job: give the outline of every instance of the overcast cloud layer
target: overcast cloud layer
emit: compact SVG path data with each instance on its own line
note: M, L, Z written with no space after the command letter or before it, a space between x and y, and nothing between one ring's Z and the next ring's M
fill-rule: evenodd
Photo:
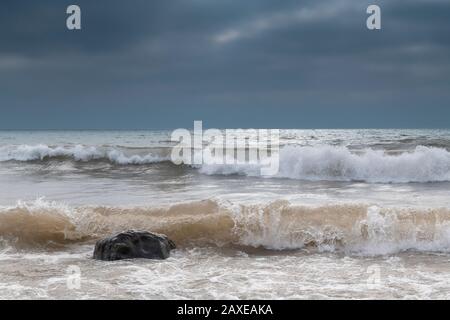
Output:
M0 129L119 129L192 127L192 120L203 120L207 127L347 128L380 127L450 127L450 0L373 1L367 0L282 1L270 0L77 0L73 1L35 0L2 0L0 4ZM369 31L366 27L366 9L369 4L379 4L382 10L382 31ZM66 30L66 6L77 3L82 9L82 31Z

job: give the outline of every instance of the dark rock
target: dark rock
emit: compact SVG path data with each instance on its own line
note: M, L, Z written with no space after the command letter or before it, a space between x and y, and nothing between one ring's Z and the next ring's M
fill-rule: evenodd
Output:
M126 231L111 237L100 240L96 243L93 258L99 260L103 260L110 261L115 260L139 258L156 259L165 259L169 257L171 250L176 248L174 242L169 239L164 235L157 234L144 231Z

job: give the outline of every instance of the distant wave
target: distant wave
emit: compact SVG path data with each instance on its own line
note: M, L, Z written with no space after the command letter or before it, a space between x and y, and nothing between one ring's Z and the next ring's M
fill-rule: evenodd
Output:
M442 182L450 181L450 152L445 149L432 147L419 146L412 150L393 153L368 148L355 151L342 146L331 146L324 145L311 147L285 146L280 150L279 159L279 172L271 178L285 178L312 181L359 181L373 183L411 183ZM0 147L0 162L13 161L25 162L34 161L46 161L52 159L64 159L78 162L105 161L119 165L144 165L170 161L170 148L160 148L156 149L89 146L49 146L43 145L29 145L7 146ZM260 176L261 165L252 164L240 165L225 164L221 165L204 165L194 167L202 174L211 175L231 175Z
M169 158L158 155L149 154L141 155L127 155L122 151L117 148L107 147L84 146L80 145L72 146L57 146L53 147L41 144L32 146L30 145L8 146L0 147L0 162L11 161L19 161L23 162L34 161L41 161L54 158L67 158L75 161L84 162L88 162L94 160L104 160L116 164L125 165L130 164L135 165L155 163L169 160Z
M166 234L176 242L179 247L190 246L246 246L276 250L287 250L307 248L320 251L338 251L353 254L371 255L388 254L408 250L450 252L450 209L387 208L376 206L349 204L329 205L313 207L293 205L286 201L277 201L266 204L243 205L212 200L176 204L168 207L137 207L133 208L113 207L83 207L73 208L57 203L38 200L30 203L18 203L15 207L0 207L0 240L6 245L22 248L33 248L37 246L63 246L74 242L91 241L110 234L130 229L148 230Z
M322 180L333 181L360 181L380 183L436 182L450 181L450 152L444 149L438 148L419 146L412 151L395 154L390 154L380 150L364 149L354 153L345 147L324 146L304 147L287 146L280 150L279 173L274 177L316 181ZM259 176L261 166L255 165L203 165L200 169L201 173L212 175L223 175L238 174L250 176Z

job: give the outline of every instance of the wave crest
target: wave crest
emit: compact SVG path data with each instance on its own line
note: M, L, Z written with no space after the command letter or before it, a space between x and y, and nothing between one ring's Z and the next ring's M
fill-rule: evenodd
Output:
M32 161L41 161L53 158L68 158L75 161L86 162L94 160L105 160L115 164L125 165L130 164L134 165L155 163L169 160L169 158L157 155L148 154L140 155L136 154L132 155L127 155L122 151L116 148L106 147L84 146L80 145L72 146L60 146L52 147L45 145L36 145L32 146L28 145L21 145L17 146L6 146L0 148L0 162L13 161L19 161L23 162Z

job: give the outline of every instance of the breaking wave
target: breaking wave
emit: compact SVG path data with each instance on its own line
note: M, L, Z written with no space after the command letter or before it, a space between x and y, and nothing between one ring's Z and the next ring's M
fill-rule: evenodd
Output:
M58 246L81 241L93 241L101 237L129 229L146 230L166 234L176 242L179 247L188 246L245 246L277 250L308 249L322 251L335 251L354 254L370 255L387 254L408 250L450 252L450 209L389 208L357 204L330 205L314 207L293 205L286 201L276 201L268 204L252 205L245 205L209 200L179 204L166 207L141 207L131 208L109 207L81 207L73 208L57 203L37 200L30 203L19 202L16 206L0 208L0 238L4 244L20 248Z
M420 146L409 152L404 152L396 154L390 154L380 150L365 149L354 153L345 147L324 146L306 147L298 147L288 146L281 149L279 155L279 172L273 177L317 181L321 180L334 181L361 181L379 183L439 182L450 181L450 152L444 149ZM200 172L210 175L224 175L237 174L251 176L260 176L261 166L257 165L224 165L204 165L200 168Z
M446 182L450 181L450 152L442 148L419 146L411 151L406 151L391 153L381 150L366 149L353 151L346 147L328 146L301 147L297 146L284 146L279 153L279 169L277 174L269 177L274 178L285 178L312 181L363 181L373 183L403 183ZM20 145L0 147L0 162L13 161L23 162L34 161L43 161L51 159L67 159L78 162L105 161L119 165L143 165L170 161L170 148L159 150L141 149L137 151L125 148L115 147L75 146ZM267 164L206 164L196 167L200 173L210 175L230 175L261 176L261 168ZM272 157L271 161L278 161Z

